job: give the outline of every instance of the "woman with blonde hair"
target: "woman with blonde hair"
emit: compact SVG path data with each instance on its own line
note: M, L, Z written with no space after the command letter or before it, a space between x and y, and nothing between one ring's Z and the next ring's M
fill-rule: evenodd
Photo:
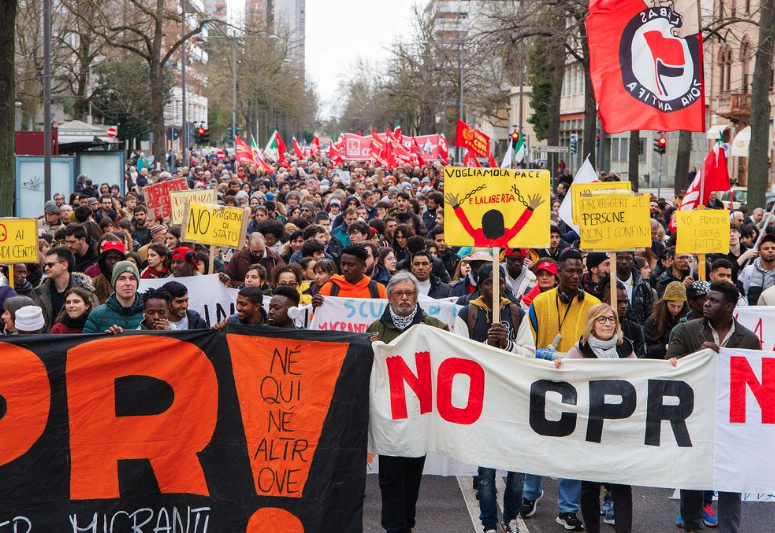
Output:
M585 329L581 338L567 354L567 359L637 359L632 342L623 335L617 314L609 304L599 304L590 308L587 314ZM610 489L613 499L613 511L606 513L606 523L612 523L615 517L615 529L617 533L632 533L632 490L630 485L611 484ZM595 533L599 533L601 512L600 499L601 482L582 481L580 502L583 521L586 530ZM562 359L557 359L554 364L558 368L562 367Z

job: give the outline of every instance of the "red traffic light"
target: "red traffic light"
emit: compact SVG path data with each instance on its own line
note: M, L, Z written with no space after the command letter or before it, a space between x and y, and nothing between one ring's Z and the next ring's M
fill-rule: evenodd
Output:
M197 131L197 133L200 137L201 136L205 134L205 129L203 127L199 127Z
M520 133L515 131L510 134L512 140L516 142L517 141L518 141L520 137Z
M667 142L666 138L663 136L662 135L657 141L660 146L666 146L666 142Z

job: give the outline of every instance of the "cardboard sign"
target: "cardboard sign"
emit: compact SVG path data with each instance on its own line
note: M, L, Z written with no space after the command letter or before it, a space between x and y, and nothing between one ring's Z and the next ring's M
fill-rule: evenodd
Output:
M251 326L229 326L229 333L204 330L147 333L133 330L117 336L53 336L45 342L29 343L24 336L4 337L0 344L0 389L7 402L0 434L0 483L4 488L2 530L12 532L114 531L219 532L353 532L362 530L362 500L366 477L369 377L373 362L371 345L365 335L282 330L270 332Z
M677 237L676 252L680 254L687 254L700 253L709 254L716 253L725 254L729 252L730 236L730 210L678 210L676 214Z
M544 248L549 244L550 212L550 172L546 170L513 170L494 168L463 168L445 167L445 238L448 244L455 246Z
M143 192L148 210L148 219L157 219L171 216L171 208L170 193L174 191L183 191L188 190L187 180L183 178L179 179L166 181L144 187Z
M186 204L181 240L217 246L240 248L244 245L246 231L250 217L250 209L230 207L197 203Z
M647 248L651 246L650 216L650 204L648 195L635 195L624 193L604 191L588 195L581 196L578 208L579 223L581 240L580 245L582 249L594 251L610 251L631 250L635 248Z
M37 222L35 219L19 218L0 218L0 263L8 264L21 263L34 263L38 261L38 243Z
M171 224L182 224L185 212L185 206L190 203L215 204L217 200L217 192L213 189L194 189L196 190L174 191L170 192L171 220Z
M571 185L570 189L572 196L572 206L573 208L572 217L574 224L579 224L578 219L578 207L580 204L580 197L585 194L592 194L595 192L603 190L619 190L631 192L631 182L627 181L622 182L604 182L582 183L575 183Z

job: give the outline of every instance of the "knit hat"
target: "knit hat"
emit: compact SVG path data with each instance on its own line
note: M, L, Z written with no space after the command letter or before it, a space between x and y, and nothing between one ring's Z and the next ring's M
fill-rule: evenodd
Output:
M610 252L591 252L587 254L586 263L587 269L598 267L601 263L610 258Z
M135 276L139 284L140 274L135 264L131 261L120 261L114 265L112 272L111 279L111 284L114 288L116 286L116 282L119 276L124 273L128 272Z
M166 231L168 229L166 225L162 224L158 224L153 226L150 230L150 234L153 235L162 231Z
M687 292L685 287L682 282L674 281L667 285L667 286L662 299L666 301L687 301Z
M50 200L46 202L45 201L45 205L44 210L46 214L52 214L61 215L61 211L59 207L57 206L56 205L54 201Z
M29 305L16 310L14 324L15 328L20 332L36 332L45 328L45 323L41 308L34 305Z
M486 263L480 268L477 274L477 286L481 285L484 280L492 276L493 266L492 268L492 263ZM501 277L505 278L505 270L499 266L499 271Z
M710 291L710 283L706 281L695 281L689 285L686 289L686 293L687 299L692 300L697 300L697 299L707 295Z

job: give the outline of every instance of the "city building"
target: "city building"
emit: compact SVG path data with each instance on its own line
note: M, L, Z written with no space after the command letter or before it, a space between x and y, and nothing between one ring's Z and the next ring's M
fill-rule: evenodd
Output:
M305 27L306 21L306 0L274 0L274 30L283 37L287 34L288 44L288 58L290 62L299 72L303 78L304 71L306 42L306 31Z
M245 27L253 31L264 31L269 34L274 33L274 22L275 0L245 0L245 7L244 11L245 21Z

